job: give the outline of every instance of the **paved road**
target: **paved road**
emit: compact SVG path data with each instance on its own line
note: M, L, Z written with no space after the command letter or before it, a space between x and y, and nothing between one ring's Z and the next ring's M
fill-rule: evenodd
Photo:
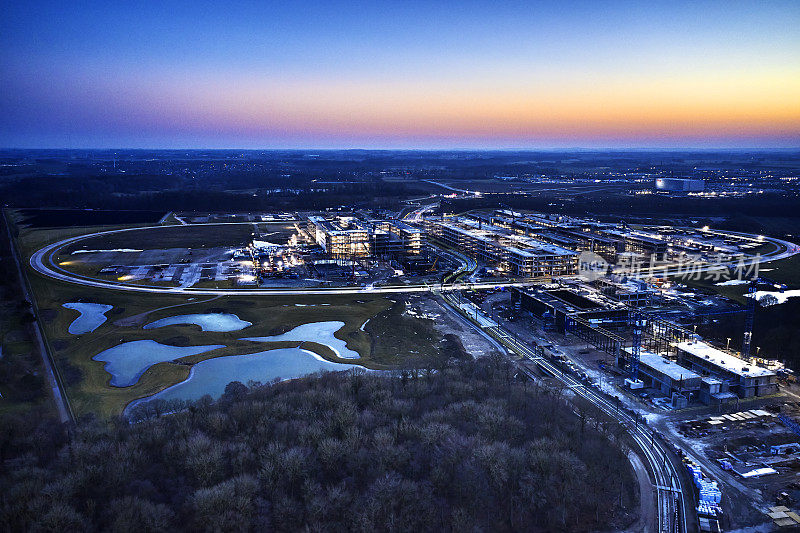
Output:
M455 192L459 192L465 194L472 195L476 195L481 194L477 191L472 191L464 189L454 187L432 180L426 179L421 180L421 181L437 186L441 187L449 191Z
M4 211L3 212L11 251L15 261L24 297L29 303L29 310L36 319L32 325L37 345L42 361L47 380L58 412L59 418L62 423L74 421L74 416L68 402L60 377L55 368L46 338L42 332L36 300L33 295L23 268L11 230L11 224Z
M428 212L433 210L441 204L438 201L437 202L429 204L419 207L419 208L408 213L402 217L404 221L415 223L421 222L423 218L424 213Z
M91 287L138 292L170 294L214 295L244 295L248 296L269 295L325 295L348 294L426 292L432 290L458 290L469 287L478 289L529 285L533 282L492 282L464 284L459 283L430 285L426 284L373 287L300 288L294 289L279 288L225 289L153 286L133 284L92 278L67 271L56 264L53 259L60 249L70 244L89 238L127 232L158 228L164 226L148 226L150 227L130 228L93 233L69 238L46 246L34 253L30 260L31 267L43 275L63 281ZM772 238L763 239L772 242L779 248L775 252L763 256L744 259L742 265L749 266L758 261L764 262L787 258L800 252L800 247L790 242ZM706 272L725 266L737 266L739 261L730 263L698 265L692 272ZM673 266L665 266L652 271L661 275L678 275L684 272ZM249 224L249 222L190 224L194 226L208 226ZM465 257L467 263L466 271L473 270L478 266L474 259ZM640 276L650 276L651 272L642 272ZM417 215L432 206L424 206Z
M531 285L533 282L502 282L402 285L378 287L346 287L285 289L281 288L231 289L197 288L191 287L174 287L139 285L109 280L102 280L80 275L63 269L55 263L54 258L60 249L83 239L151 228L157 228L163 226L151 226L143 228L129 228L100 232L73 237L46 246L31 255L30 264L36 271L46 276L62 281L90 287L137 292L167 294L222 296L227 295L251 296L300 295L327 295L426 292L433 290L448 291L470 288L479 289ZM223 224L243 224L241 223L215 223L213 224L195 224L201 226L213 226Z
M507 350L535 363L543 370L560 381L576 395L588 401L622 424L641 450L648 467L654 477L653 487L657 503L657 531L661 533L688 533L687 514L693 511L693 500L686 496L691 494L684 485L682 479L665 446L655 435L653 430L636 419L617 404L610 401L605 394L585 385L572 375L565 373L547 359L538 355L528 346L520 342L501 325L480 328L479 324L486 323L486 317L481 321L470 315L462 313L475 328L488 334L502 344ZM458 302L453 294L442 294L444 300L454 309L460 309ZM520 369L530 377L534 378L524 366L519 365Z

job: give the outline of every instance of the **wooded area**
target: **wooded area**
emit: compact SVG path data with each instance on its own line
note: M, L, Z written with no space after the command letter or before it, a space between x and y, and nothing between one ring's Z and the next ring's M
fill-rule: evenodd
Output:
M631 467L624 453L624 431L618 424L585 406L574 407L563 400L562 391L542 388L515 377L513 366L500 358L453 362L438 370L384 374L355 372L318 375L297 380L249 388L234 381L216 404L207 399L188 405L152 405L135 413L137 422L120 419L110 423L84 420L70 432L36 416L5 417L0 428L0 529L7 531L220 531L224 530L331 531L575 531L620 529L632 521L637 497Z

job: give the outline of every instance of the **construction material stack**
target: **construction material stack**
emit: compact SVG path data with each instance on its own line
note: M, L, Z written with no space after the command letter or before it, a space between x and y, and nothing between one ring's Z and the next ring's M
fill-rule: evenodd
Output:
M716 482L704 474L698 465L690 460L685 459L686 466L693 479L695 485L698 491L698 504L696 509L698 514L698 520L701 531L722 531L719 524L722 514L722 510L720 506L722 494Z

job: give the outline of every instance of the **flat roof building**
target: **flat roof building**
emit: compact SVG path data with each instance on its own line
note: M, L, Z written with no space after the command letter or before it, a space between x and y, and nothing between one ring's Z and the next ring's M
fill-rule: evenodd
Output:
M600 278L596 282L597 287L604 294L613 300L621 302L633 307L641 307L649 305L654 299L656 295L656 291L650 289L644 284L633 281L626 283L617 282L609 279Z
M331 221L318 216L313 216L309 219L309 232L313 231L316 241L332 259L350 259L358 257L366 257L371 254L369 232L367 228L359 221L350 217L341 217Z
M689 192L702 192L705 187L705 183L703 179L680 178L665 178L656 178L655 183L656 190L666 192L688 193Z
M702 379L701 375L662 356L642 349L640 353L639 377L651 387L660 389L662 393L669 395L676 392L687 396L700 390ZM631 354L631 348L623 348L627 353Z
M576 274L578 263L578 253L558 245L541 241L483 221L457 217L439 220L426 219L426 228L430 234L440 239L447 245L457 249L466 255L508 271L517 276L532 277L549 277Z
M602 230L604 234L620 240L624 243L624 251L643 255L648 258L653 257L656 259L663 259L668 250L668 243L664 240L645 234L628 231L624 231L613 229Z
M679 361L696 371L705 375L710 375L727 382L731 391L741 398L746 398L777 393L777 375L775 371L754 365L725 351L718 349L703 342L691 341L676 344Z

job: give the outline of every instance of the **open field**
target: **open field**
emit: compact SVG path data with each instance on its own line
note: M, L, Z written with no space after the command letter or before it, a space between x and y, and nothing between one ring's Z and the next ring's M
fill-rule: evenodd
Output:
M354 362L375 369L391 369L441 356L442 336L433 327L432 321L406 316L404 301L376 296L200 297L162 294L134 294L118 291L86 288L45 278L29 268L29 275L41 314L40 318L54 357L66 382L68 396L77 415L94 413L104 417L119 414L130 401L153 394L185 379L194 363L210 358L259 352L270 349L297 347L301 342L255 342L239 340L244 337L277 335L305 323L338 320L346 324L334 334L362 357L356 361L339 359L329 347L315 342L303 342L302 347L334 362ZM82 249L181 247L233 244L235 239L249 240L256 225L263 239L287 239L294 227L284 224L260 223L255 224L182 227L174 226L113 235L114 240L99 238L79 244ZM151 366L133 386L115 387L109 385L110 375L104 368L104 363L91 360L94 355L121 343L148 339L170 345L181 346L217 344L223 348ZM141 326L152 321L179 314L209 312L232 313L253 324L244 330L229 332L205 332L195 325L181 325L145 330ZM61 307L63 303L77 301L112 305L107 321L93 332L81 335L70 335L67 330L79 312ZM71 236L117 228L105 227L85 228L22 228L19 235L20 249L27 255L45 245ZM90 273L94 267L71 265L82 273Z
M41 362L38 350L31 336L30 324L24 321L24 315L19 306L20 301L0 286L0 413L24 411L34 406L51 406L47 394L41 393L44 389L44 380L41 374Z
M748 249L748 254L757 254L764 255L773 253L777 251L781 251L783 249L771 241L768 241L756 247Z
M366 320L390 308L392 302L382 298L355 300L348 298L311 299L243 298L232 297L212 298L192 298L156 295L132 295L111 291L92 291L90 298L84 289L33 277L33 283L42 315L42 322L57 362L66 378L68 393L76 413L95 412L105 416L119 413L128 402L157 392L186 378L189 372L189 364L213 357L259 352L270 349L298 346L299 342L262 343L238 340L243 337L277 335L305 323L332 320L343 320L346 325L335 334L363 356L359 363L372 368L389 368L386 356L373 359L373 342L369 334L359 329ZM184 364L162 363L152 366L134 386L119 388L108 385L110 377L101 363L90 359L98 353L121 343L145 339L171 345L221 344L226 347L180 360ZM232 313L254 324L245 330L232 332L203 332L195 325L181 325L145 330L140 327L148 322L177 314L219 312ZM77 336L67 333L68 326L78 313L61 307L64 302L78 300L109 304L115 306L108 314L109 320L92 333ZM326 346L304 342L303 347L331 361L342 362ZM304 301L303 306L294 305Z
M139 248L150 249L183 248L208 248L242 246L249 243L256 231L264 240L284 244L295 232L293 224L281 223L238 223L234 224L216 224L183 226L179 225L160 226L138 230L88 238L65 248L64 253L68 254L79 248L94 249Z
M800 254L791 257L762 264L758 274L762 276L780 283L785 283L789 289L800 288ZM717 281L711 280L686 280L678 278L677 281L690 287L714 292L743 304L746 302L747 285L716 285Z
M30 272L31 281L41 312L41 319L56 361L66 381L67 392L76 414L95 413L102 416L112 416L119 413L132 400L151 395L187 378L191 364L213 357L251 353L272 349L299 346L299 342L259 343L239 340L243 337L277 335L304 323L338 320L346 323L335 335L362 356L357 363L373 369L387 369L402 366L406 357L418 363L421 357L438 357L440 336L434 329L431 321L403 316L404 303L380 297L333 296L329 297L243 297L231 296L211 298L152 294L144 295L105 290L93 290L51 280ZM147 370L137 383L129 387L113 387L109 385L110 375L103 368L104 364L90 359L97 353L124 342L146 339L172 345L220 344L226 347L182 359L175 363L159 363ZM245 330L232 332L202 332L197 326L179 325L143 331L141 326L154 320L178 314L206 312L232 313L254 324ZM115 306L108 314L109 320L92 333L71 336L66 330L79 313L60 306L70 300L107 304ZM355 362L338 359L327 346L307 341L302 347L334 362ZM368 319L370 323L365 330L360 329Z
M24 224L37 228L50 227L70 227L109 224L157 224L164 215L164 211L149 211L137 210L133 211L117 210L56 209L21 209L17 211Z
M781 283L785 283L790 288L800 288L800 254L782 260L766 263L762 267L762 275Z
M105 231L117 229L122 229L129 226L90 226L40 229L27 227L18 225L19 233L17 240L21 253L28 257L34 252L44 246L65 239L85 234L101 231Z

